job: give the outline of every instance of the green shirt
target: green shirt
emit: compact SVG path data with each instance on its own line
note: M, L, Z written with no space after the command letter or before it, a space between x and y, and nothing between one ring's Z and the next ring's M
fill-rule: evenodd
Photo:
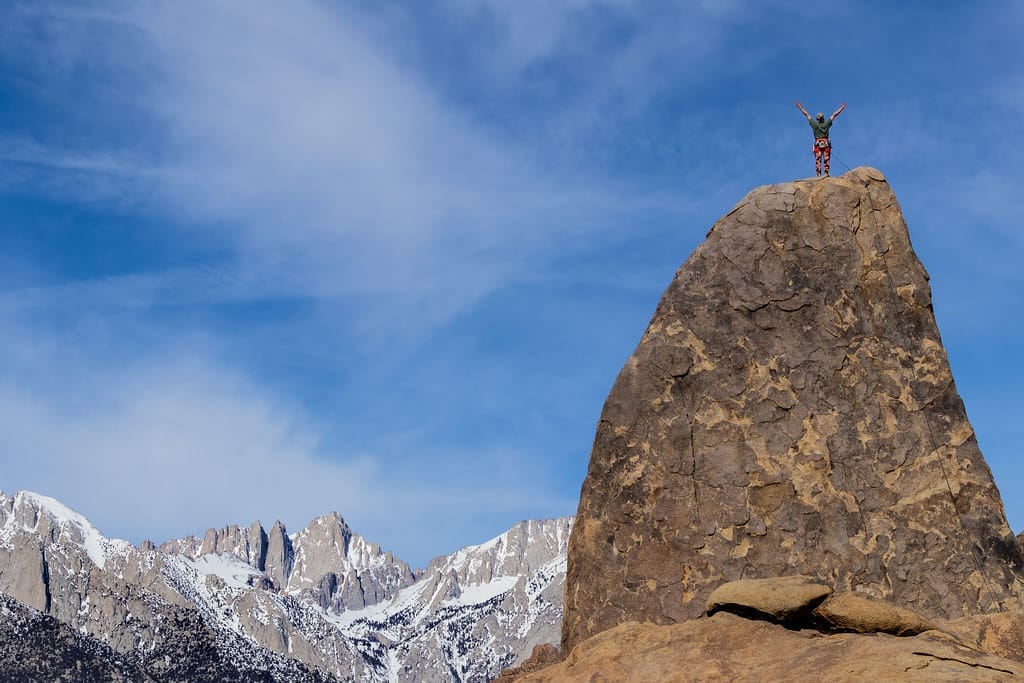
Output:
M826 120L820 122L815 118L809 119L809 123L814 133L815 139L822 138L829 138L829 130L833 122L832 118L824 119Z

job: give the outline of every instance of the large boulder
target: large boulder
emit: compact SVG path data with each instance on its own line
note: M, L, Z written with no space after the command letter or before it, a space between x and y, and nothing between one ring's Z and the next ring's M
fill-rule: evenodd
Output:
M726 583L715 589L708 598L706 609L709 615L719 611L727 611L743 614L754 614L782 623L809 617L814 609L831 594L831 588L809 577L790 576L786 577L741 580Z
M933 313L928 276L914 252L894 194L880 171L861 167L841 177L771 185L754 190L712 228L706 240L681 267L662 298L641 341L616 380L601 415L569 549L562 650L626 621L680 622L700 615L713 588L726 581L797 574L815 576L837 590L854 590L906 606L929 618L950 618L1004 609L1015 599L1024 561L955 386Z
M885 633L902 636L915 635L940 628L934 622L907 608L895 605L887 601L850 591L845 591L832 595L814 609L814 616L833 630L866 633Z

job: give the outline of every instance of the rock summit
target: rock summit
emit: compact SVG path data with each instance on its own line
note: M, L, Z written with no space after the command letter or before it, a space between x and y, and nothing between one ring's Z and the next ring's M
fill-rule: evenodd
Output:
M630 621L675 624L701 615L714 588L728 581L802 575L821 581L836 591L853 591L915 610L926 617L948 619L1003 610L1015 602L1024 577L1020 545L1007 524L1001 500L958 395L933 312L928 275L912 248L904 218L886 178L876 169L859 168L841 177L793 182L756 188L711 228L706 240L676 272L639 344L619 374L601 414L569 548L562 653L591 636Z

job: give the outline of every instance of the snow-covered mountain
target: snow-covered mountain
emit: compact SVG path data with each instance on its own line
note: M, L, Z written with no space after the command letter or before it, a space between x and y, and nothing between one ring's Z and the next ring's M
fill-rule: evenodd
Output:
M249 565L273 584L269 588L292 595L308 595L328 611L335 612L366 607L391 597L400 589L413 583L416 578L408 565L352 531L337 513L331 513L313 520L304 530L290 536L280 522L275 523L268 535L258 521L246 529L233 525L220 530L209 529L202 541L193 536L163 543L159 549L165 553L181 555L194 560L212 555L228 555Z
M318 518L291 536L279 521L267 533L259 523L208 531L203 539L192 537L136 548L125 541L105 538L88 520L53 499L28 491L0 497L0 592L104 645L154 680L179 679L190 658L206 667L186 673L190 680L220 680L229 669L238 680L257 679L267 672L273 680L446 681L483 681L528 657L534 645L559 640L566 548L572 518L523 522L489 542L434 559L423 572L413 572L408 565L355 533L334 513Z
M502 535L483 544L462 549L452 556L436 558L414 584L402 589L393 599L361 610L349 610L330 619L352 637L387 643L389 669L398 681L487 681L504 668L522 662L538 644L559 642L566 557L571 518L551 520L521 522Z

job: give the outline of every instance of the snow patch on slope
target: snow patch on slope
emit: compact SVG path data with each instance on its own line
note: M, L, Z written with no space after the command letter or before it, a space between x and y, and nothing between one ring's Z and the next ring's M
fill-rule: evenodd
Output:
M466 606L477 605L488 601L514 588L520 577L516 576L504 576L485 583L475 584L462 587L459 597L445 600L440 604L444 606Z
M196 559L182 558L185 563L190 566L199 574L205 576L216 576L223 580L226 586L240 589L252 587L250 577L262 575L248 564L229 554L207 554Z

